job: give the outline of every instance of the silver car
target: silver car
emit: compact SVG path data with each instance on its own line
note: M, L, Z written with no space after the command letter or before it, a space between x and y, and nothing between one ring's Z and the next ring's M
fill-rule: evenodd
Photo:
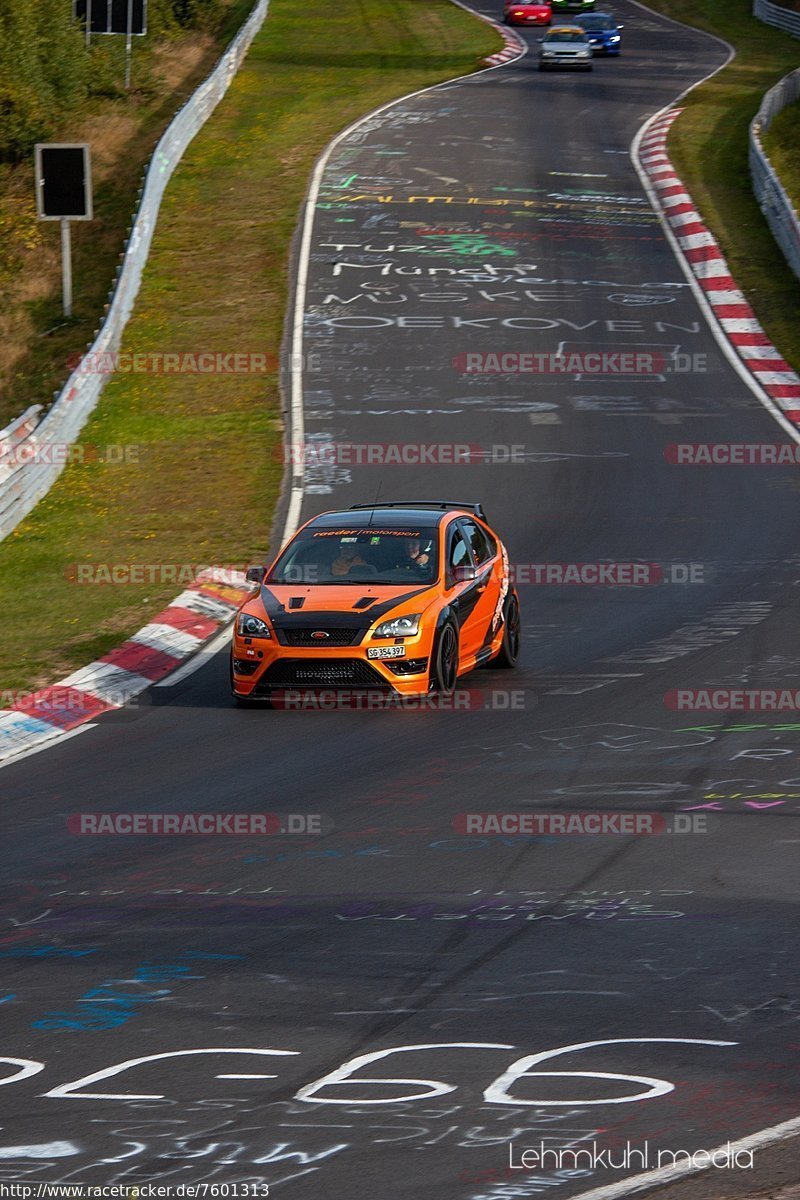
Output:
M577 26L560 25L552 27L540 41L539 70L544 70L553 67L567 67L586 70L592 70L592 46L585 31Z

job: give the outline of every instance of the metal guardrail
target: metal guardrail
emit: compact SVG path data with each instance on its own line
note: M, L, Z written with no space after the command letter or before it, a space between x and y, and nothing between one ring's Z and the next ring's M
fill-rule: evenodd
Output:
M761 140L776 115L800 97L800 67L782 79L764 95L758 112L751 123L749 133L749 161L752 184L756 198L773 234L794 274L800 279L800 218L764 150Z
M160 139L147 168L137 210L103 324L87 352L89 356L116 353L139 290L162 198L169 180L188 146L225 94L266 17L270 0L257 0L251 14L208 77L180 109ZM4 539L48 492L66 464L65 448L72 444L98 402L108 374L81 371L80 365L71 375L46 416L35 426L31 423L32 409L0 432L0 540Z
M767 0L753 0L752 15L765 23L778 28L796 37L800 37L800 12L784 8Z

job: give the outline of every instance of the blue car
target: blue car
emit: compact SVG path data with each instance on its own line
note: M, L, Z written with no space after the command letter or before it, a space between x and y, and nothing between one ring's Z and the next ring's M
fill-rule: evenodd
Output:
M621 50L621 37L619 32L622 28L610 14L601 12L593 12L579 15L574 18L574 23L584 29L595 54L599 53L618 56Z

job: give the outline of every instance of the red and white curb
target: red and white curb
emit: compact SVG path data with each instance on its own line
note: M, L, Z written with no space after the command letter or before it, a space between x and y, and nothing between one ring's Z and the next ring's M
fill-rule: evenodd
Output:
M89 665L74 672L59 682L37 691L24 694L11 708L0 710L0 765L64 736L109 711L120 708L148 688L162 680L198 651L231 620L246 594L252 590L242 572L205 570L166 608L123 644Z
M493 27L502 36L505 48L481 60L489 66L499 66L524 56L530 48L523 38L504 25L469 6L461 0L451 0L454 4Z
M742 292L738 289L719 245L696 209L691 196L676 172L666 152L666 140L672 123L683 110L674 108L658 116L649 126L638 147L639 165L649 180L655 201L726 340L752 377L785 419L800 426L800 377L784 359L765 333Z
M505 43L504 49L482 60L489 65L501 65L521 57L528 51L527 43L517 35L502 25L493 21L493 25L501 34Z

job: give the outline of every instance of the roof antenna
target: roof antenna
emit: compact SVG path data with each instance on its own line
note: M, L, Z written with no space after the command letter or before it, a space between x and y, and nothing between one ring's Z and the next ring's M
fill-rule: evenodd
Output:
M382 487L382 477L379 481L378 486L373 504L373 507L370 513L370 517L368 523L368 527L371 527L373 523L374 512L374 508L377 504L378 500Z

